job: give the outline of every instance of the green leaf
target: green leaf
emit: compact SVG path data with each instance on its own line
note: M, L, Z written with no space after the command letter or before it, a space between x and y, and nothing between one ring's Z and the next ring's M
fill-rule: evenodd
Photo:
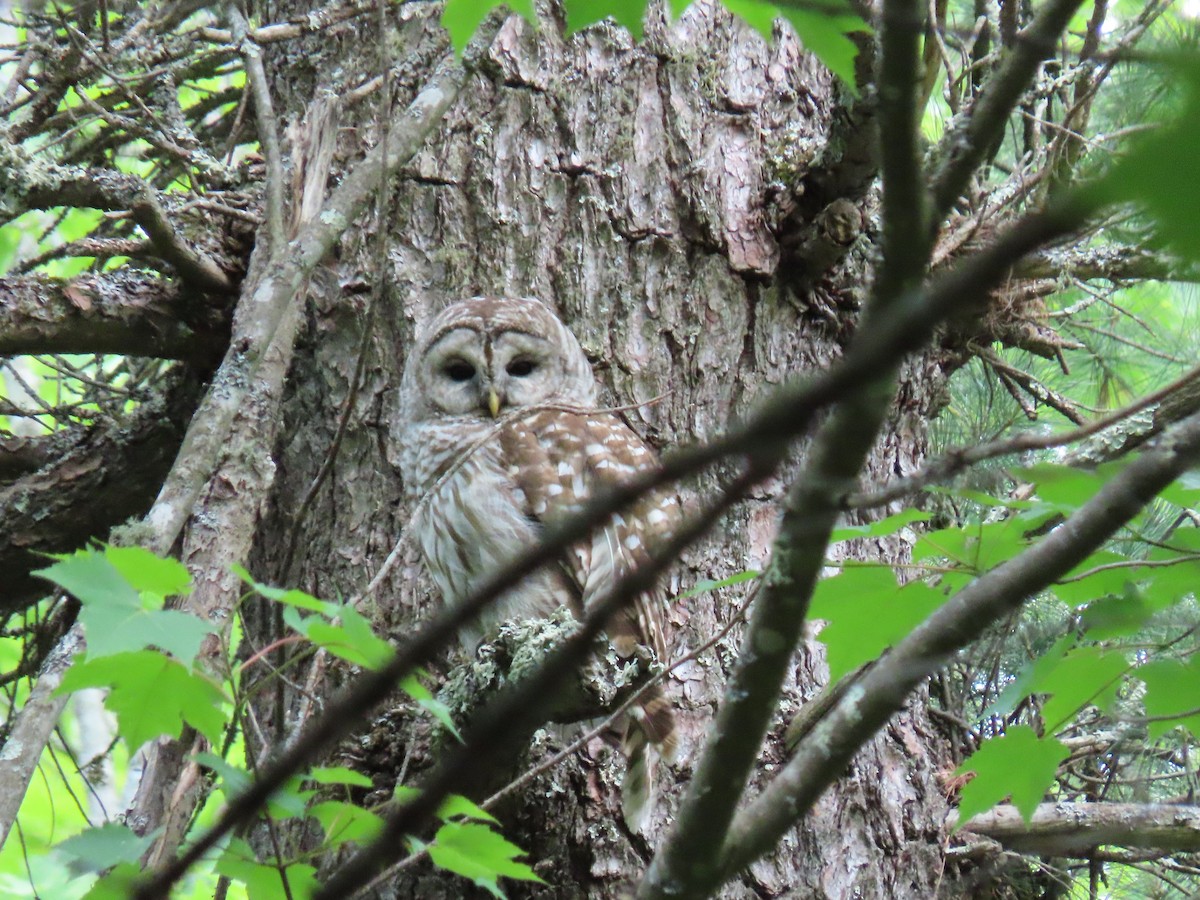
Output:
M369 777L361 773L345 767L317 767L310 771L307 778L320 784L342 784L360 787L371 788L374 784Z
M72 593L82 604L80 618L87 640L87 658L93 659L154 646L161 648L188 665L194 660L205 637L214 630L214 626L190 614L176 610L146 609L136 588L108 557L107 553L86 549L60 558L54 565L37 573ZM120 552L118 557L126 568L134 570L139 583L178 585L178 572L167 574L170 567L147 565L143 556ZM136 548L108 548L122 551Z
M956 774L974 772L975 776L962 790L957 828L963 827L971 817L989 809L1009 796L1027 824L1054 779L1059 763L1069 756L1069 748L1054 738L1039 739L1034 731L1026 726L1013 726L1002 736L988 740L956 770Z
M1087 603L1098 597L1120 593L1130 579L1136 577L1136 569L1119 566L1095 571L1098 567L1130 562L1129 558L1115 552L1101 551L1092 554L1052 588L1053 593L1065 603L1075 606Z
M1187 556L1200 555L1200 528L1180 528L1171 537L1171 547L1160 547L1150 550L1149 559L1155 562L1174 562L1173 565L1156 567L1148 570L1142 576L1148 579L1146 588L1151 603L1158 608L1164 608L1184 596L1195 595L1200 584L1200 560L1188 560Z
M446 821L456 816L494 823L498 821L487 812L462 795L451 794L443 801L436 814L441 820ZM396 785L393 795L395 800L402 804L409 803L421 794L420 789L405 785Z
M505 897L498 885L498 877L506 877L528 881L543 882L529 866L515 861L517 857L525 855L523 851L486 825L470 822L449 822L440 828L428 850L433 863L443 869L461 875L499 898Z
M1108 706L1129 666L1123 655L1095 646L1078 647L1064 656L1057 666L1052 669L1036 688L1037 692L1053 695L1043 704L1042 715L1047 733L1057 731L1070 721L1080 708L1089 704L1103 708Z
M350 604L340 606L338 614L341 620L341 625L350 641L354 644L356 650L364 660L363 666L374 669L381 668L389 662L394 655L394 649L390 643L376 635L369 620Z
M1161 498L1182 508L1192 508L1200 505L1200 472L1192 470L1182 475L1166 489L1160 493Z
M1128 460L1120 460L1089 469L1079 468L1049 463L1041 463L1020 471L1018 476L1035 484L1038 498L1057 511L1068 514L1075 512L1128 464Z
M147 741L163 734L178 738L185 722L198 730L214 744L218 742L227 722L227 699L219 687L203 674L192 672L177 661L155 651L141 650L110 655L73 664L67 671L56 693L64 694L88 687L107 687L109 691L104 705L117 716L119 733L132 752Z
M837 529L833 532L830 539L831 543L861 538L886 536L894 534L916 521L926 521L930 518L931 514L925 511L914 509L907 509L901 512L872 523L856 526L849 526Z
M177 610L140 610L136 612L94 608L80 613L87 638L88 659L148 647L157 647L169 653L182 663L189 665L194 662L205 637L214 631L215 626L191 614Z
M781 0L782 13L796 31L806 49L816 55L828 69L841 79L852 93L858 95L855 73L855 63L859 47L847 36L854 32L870 33L872 29L862 18L849 11L848 3L845 7L846 12L832 14L815 9L810 6Z
M826 645L831 683L865 662L875 658L906 635L944 601L943 596L922 582L914 581L900 588L890 568L877 566L846 567L842 573L818 583L810 609L809 618L827 621L818 638Z
M295 589L281 589L257 582L242 566L234 564L230 569L256 592L268 599L277 602L283 603L289 606L331 615L330 610L335 609L337 605L314 597L302 591Z
M320 823L330 846L338 846L349 841L364 845L375 839L383 830L384 822L380 816L352 803L341 801L327 801L313 805L309 811L310 815Z
M531 0L508 0L504 4L488 0L446 0L440 24L450 33L451 42L456 56L460 56L478 27L493 9L504 5L536 27L537 21Z
M160 557L143 548L135 546L129 547L105 546L104 556L136 591L147 591L162 597L166 597L189 592L191 588L191 577L186 567L176 559Z
M769 43L773 38L774 21L784 14L777 6L757 0L723 0L723 4L727 10L741 19Z
M1102 641L1133 634L1143 627L1157 611L1154 605L1147 601L1146 595L1135 585L1126 583L1124 592L1119 595L1102 596L1087 605L1081 616L1081 623L1090 639Z
M85 831L66 839L56 845L56 850L72 859L72 868L78 872L99 872L112 867L121 862L136 862L154 841L160 829L140 837L124 824L108 823Z
M303 788L304 777L292 776L268 799L268 814L275 819L306 816L308 802L315 792ZM248 771L208 751L193 753L195 761L217 773L221 778L218 788L224 795L227 801L232 799L250 786L252 776Z
M199 764L214 771L221 778L220 789L225 795L228 800L249 787L251 780L250 772L209 751L200 751L193 754L193 759Z
M304 633L309 639L329 652L353 664L372 669L385 665L391 658L394 652L390 644L375 635L364 617L350 607L343 607L340 611L342 623L338 625L311 617L304 621Z
M978 575L1005 562L1023 550L1029 543L1028 532L1040 519L1054 515L1053 511L1047 510L1037 514L1033 522L1023 516L1009 516L996 522L974 523L962 528L948 528L920 535L913 551L913 560L948 560L964 569L959 573L941 573L944 588L957 590Z
M94 884L81 900L126 900L133 895L135 887L143 872L141 865L134 862L122 862L117 865Z
M758 578L761 573L756 570L746 570L717 581L709 580L698 581L691 589L680 596L680 600L722 588L739 584Z
M1075 645L1077 639L1074 634L1068 634L1061 638L1045 652L1036 656L1022 667L1015 678L1001 692L994 702L979 717L985 721L994 717L1005 717L1012 713L1020 701L1039 690L1040 686L1058 665L1068 650Z
M468 819L486 822L499 825L498 820L481 807L462 795L453 794L448 796L439 809L437 814L443 821L458 816Z
M1149 739L1155 740L1180 725L1195 734L1200 736L1200 660L1193 658L1185 662L1174 660L1157 660L1138 667L1133 674L1145 684L1146 689L1143 700L1147 716L1152 720L1148 722Z
M402 681L399 687L423 709L430 713L445 729L462 743L463 739L453 719L448 706L440 700L436 699L426 687L419 682L415 676L410 676Z
M293 897L311 897L318 886L315 869L308 864L294 863L286 866L281 874L279 868L257 862L253 852L246 841L235 837L216 862L216 872L244 884L250 900L279 900L285 896L283 877L287 879L288 887Z
M102 554L90 549L81 549L72 554L55 557L59 561L45 569L35 571L34 574L51 581L72 594L84 605L108 606L122 608L134 607L140 608L138 593L112 564Z

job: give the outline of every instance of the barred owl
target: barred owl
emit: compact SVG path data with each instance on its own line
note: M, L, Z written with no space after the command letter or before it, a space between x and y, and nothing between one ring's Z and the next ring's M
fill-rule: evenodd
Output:
M544 525L578 511L596 491L658 464L654 453L617 415L597 410L597 388L592 369L577 339L547 307L537 300L487 297L459 301L446 308L425 327L409 357L403 377L396 431L402 473L410 498L419 503L414 530L428 571L447 604L462 601L487 577L538 540ZM678 499L661 492L649 495L624 513L614 515L589 539L570 548L557 567L547 566L501 596L484 611L479 626L462 636L469 650L500 621L544 617L565 606L579 618L622 574L639 565L678 522ZM669 758L675 743L673 712L660 689L647 694L625 725L626 772L622 793L625 819L636 827L649 795L649 744ZM661 589L641 596L609 624L606 632L619 657L628 658L644 646L666 661L664 598Z

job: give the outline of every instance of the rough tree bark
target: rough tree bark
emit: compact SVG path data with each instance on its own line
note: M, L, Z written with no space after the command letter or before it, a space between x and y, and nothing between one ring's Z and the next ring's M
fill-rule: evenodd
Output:
M406 527L402 477L389 463L388 424L414 324L448 299L484 293L536 296L554 305L577 334L615 406L662 398L626 413L634 427L660 448L710 438L744 415L764 392L790 374L823 368L841 352L869 278L873 165L863 154L872 123L868 114L848 115L845 90L785 32L772 46L707 3L670 25L657 13L639 46L620 28L601 25L566 41L552 14L539 31L510 18L446 120L390 194L386 270L380 271L374 225L357 222L313 284L283 408L274 486L257 534L252 568L257 576L329 597L355 595L371 580ZM752 865L722 896L930 897L941 877L946 804L936 779L943 749L919 699L858 756L848 773L772 856ZM680 710L681 748L677 762L660 768L660 799L646 833L632 836L619 821L620 756L600 738L555 770L538 777L503 813L505 833L528 851L547 887L513 888L516 896L617 897L639 876L669 822L740 645L737 627L713 649L675 674L668 687ZM325 96L345 94L380 71L376 33L366 18L340 31L283 45L266 56L280 120L294 123ZM671 575L673 591L764 565L786 479L779 478L739 505ZM868 476L881 478L914 470L925 453L925 423L941 401L947 361L931 354L906 365L893 413L868 465ZM410 547L373 597L381 632L405 635L436 603ZM445 47L431 10L401 6L391 55L408 61L395 88L399 104L419 90ZM416 732L400 717L383 717L344 752L387 787L405 765L419 772L421 754L405 759ZM745 595L730 588L677 602L672 608L679 650L699 646L737 614ZM826 681L820 648L810 641L799 654L761 763L763 773L782 762L786 721ZM342 104L335 173L380 136L374 103ZM379 896L462 897L464 881L417 866L377 890ZM375 314L364 377L344 437L333 440L353 378L369 295L382 281L386 290ZM262 725L275 738L296 728L301 699L288 695L282 722L272 704L261 709ZM851 547L856 558L904 561L905 542L888 538ZM301 522L292 519L330 452L336 465ZM533 760L562 742L563 731L540 737ZM270 642L272 622L255 620L254 644ZM299 550L290 572L282 567L295 528ZM689 486L698 496L714 489L715 476ZM281 3L280 17L302 11Z
M1097 53L1107 5L1099 1L1068 72L1044 64L1083 0L1000 5L1002 48L959 77L947 55L947 137L928 152L919 137L922 106L934 85L947 5L888 0L869 11L880 38L862 36L861 98L836 81L781 25L771 44L706 0L675 21L652 9L643 40L604 22L566 39L558 5L542 4L539 28L497 15L463 69L449 55L437 5L346 0L223 5L225 23L186 1L76 8L76 31L46 19L4 94L13 119L0 127L0 214L81 206L109 212L95 233L32 258L0 283L0 354L82 351L157 354L163 379L128 419L119 393L104 400L106 417L42 438L0 441L0 564L13 574L0 611L20 614L45 588L28 573L37 550L66 549L103 534L180 556L194 576L184 607L217 624L241 615L246 684L265 686L238 724L259 780L222 814L221 828L238 826L322 736L300 730L339 719L356 727L327 757L371 775L369 803L446 766L430 725L399 695L361 722L352 705L387 680L324 657L290 657L277 608L246 601L230 565L245 560L258 579L357 602L416 665L442 609L404 535L409 516L394 447L398 383L416 324L450 300L481 293L537 296L553 305L579 336L613 405L657 448L722 445L721 462L682 486L698 507L736 477L758 473L795 434L814 433L670 571L676 656L697 650L666 682L679 711L680 755L658 769L658 798L649 826L633 835L619 816L620 755L603 736L532 778L495 810L546 884L509 886L517 897L624 897L660 847L640 896L697 895L734 872L722 896L915 897L966 895L957 871L1002 846L1063 846L1098 859L1091 844L1041 815L1038 834L979 816L975 842L949 852L943 779L951 757L917 687L949 657L1092 549L1200 453L1194 392L1185 378L1137 407L1168 433L1018 562L984 572L842 691L824 692L828 671L811 635L791 653L839 509L897 510L914 488L1015 448L1005 440L951 453L922 473L927 422L945 402L947 376L973 352L1011 388L1082 422L1080 407L989 350L994 341L1052 359L1076 345L1056 332L1043 300L1069 271L1078 280L1163 277L1177 268L1157 251L1087 242L1097 201L1064 187L1079 150L1051 115L1010 175L1003 160L977 180L1029 83L1077 79L1081 100L1062 121L1085 122L1092 87L1112 69ZM212 830L180 849L207 781L191 754L208 740L190 731L152 745L127 825L157 835L137 896L155 896L220 837ZM35 737L20 753L0 752L0 776L15 799L27 783L61 706L48 682L1 730ZM329 897L395 850L435 803L427 790L390 820L395 834L354 856L319 860ZM467 884L416 857L371 887L378 897L463 897ZM50 676L80 629L65 603L20 666ZM761 568L771 562L743 650L744 586L683 596L697 582ZM833 545L830 555L895 564L908 560L905 535ZM489 746L449 790L491 790L516 772ZM113 142L149 140L163 165L146 179L120 171ZM29 274L47 259L135 260L70 281ZM259 835L263 858L317 842L289 821ZM559 722L537 733L522 765L535 765L581 730ZM727 822L768 712L773 716L741 810ZM1113 38L1127 47L1166 6L1155 1ZM73 129L72 86L102 130ZM403 160L370 211L382 159ZM432 666L435 683L465 663L452 649ZM256 140L262 156L219 161L228 148ZM194 103L193 83L210 77L228 86ZM207 665L224 665L216 636L202 650ZM1026 434L1026 449L1067 442ZM57 129L77 131L59 158ZM1093 419L1070 442L1104 427ZM1191 820L1174 839L1195 840Z

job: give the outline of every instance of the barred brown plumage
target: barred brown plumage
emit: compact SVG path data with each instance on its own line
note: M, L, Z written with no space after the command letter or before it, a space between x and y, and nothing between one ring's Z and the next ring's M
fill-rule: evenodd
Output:
M482 580L533 543L545 526L578 511L597 492L658 464L654 451L617 415L597 409L595 376L577 339L543 303L524 298L474 298L453 303L425 326L406 365L393 433L400 446L400 463L408 492L418 504L414 527L427 569L446 602L462 601ZM679 518L679 500L667 491L657 491L612 517L587 540L573 546L557 569L545 568L502 595L462 639L470 648L502 620L544 617L565 606L578 617L628 572L647 561L657 542L669 537ZM669 758L675 747L673 710L660 687L646 693L626 724L623 745L628 763L622 791L625 818L636 830L649 803L651 746ZM639 596L608 623L607 634L619 658L630 658L643 646L666 662L667 632L663 591L657 589Z

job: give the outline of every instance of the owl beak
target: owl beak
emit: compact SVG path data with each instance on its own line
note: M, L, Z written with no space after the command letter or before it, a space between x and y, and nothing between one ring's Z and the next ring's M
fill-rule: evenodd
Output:
M487 400L488 408L493 418L498 417L501 405L501 400L496 390L493 386L489 386Z

